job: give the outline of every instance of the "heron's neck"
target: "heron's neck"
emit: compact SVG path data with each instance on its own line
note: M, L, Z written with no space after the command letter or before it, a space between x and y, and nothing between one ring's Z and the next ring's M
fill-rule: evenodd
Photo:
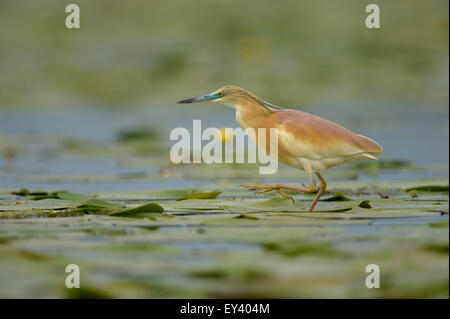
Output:
M243 129L249 128L250 127L255 129L259 127L262 120L267 119L274 111L271 110L264 107L258 103L248 102L244 102L235 105L236 113L236 119Z

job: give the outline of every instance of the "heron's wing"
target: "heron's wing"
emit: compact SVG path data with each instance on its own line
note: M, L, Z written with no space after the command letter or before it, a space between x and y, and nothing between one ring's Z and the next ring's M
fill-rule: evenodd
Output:
M294 156L318 160L327 158L353 156L360 154L369 158L375 159L374 155L381 153L382 147L372 140L359 134L354 133L347 129L331 121L303 112L296 110L283 110L285 111L276 112L271 115L278 124L279 141L283 144L283 148L289 151Z

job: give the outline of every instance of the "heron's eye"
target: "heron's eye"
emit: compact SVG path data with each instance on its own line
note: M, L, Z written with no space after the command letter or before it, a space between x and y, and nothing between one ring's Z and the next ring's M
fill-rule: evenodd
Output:
M219 92L218 95L219 97L223 97L224 95L224 93L223 92Z

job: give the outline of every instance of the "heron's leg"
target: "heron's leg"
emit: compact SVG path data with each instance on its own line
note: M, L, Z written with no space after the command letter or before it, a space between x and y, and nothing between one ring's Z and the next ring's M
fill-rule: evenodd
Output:
M316 174L320 182L320 187L318 192L316 196L311 204L309 208L309 211L312 211L317 203L319 199L325 190L327 185L326 181L323 178L319 172L316 172Z
M302 159L301 162L308 177L310 184L308 188L310 191L310 193L312 193L316 191L316 186L314 181L313 176L312 170L309 161Z

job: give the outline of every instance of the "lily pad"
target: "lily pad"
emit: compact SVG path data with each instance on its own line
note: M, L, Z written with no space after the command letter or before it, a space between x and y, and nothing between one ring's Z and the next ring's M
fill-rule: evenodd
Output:
M327 202L338 201L351 201L351 199L345 196L345 195L338 191L335 191L334 194L334 196L328 198L322 199L320 200L323 201Z
M275 197L268 200L262 201L258 201L248 204L249 200L242 201L238 202L230 202L223 205L226 210L232 212L243 213L263 211L266 212L283 212L308 213L307 207L302 201L296 200L293 202L288 199L277 197ZM353 201L352 202L344 205L335 204L331 205L325 205L321 207L316 207L313 213L328 212L344 212L348 211L357 206L357 202Z
M369 202L369 200L365 200L363 201L358 205L359 207L368 209L372 208L372 207Z
M283 198L276 197L265 201L259 201L255 203L248 205L248 207L259 209L266 211L297 211L302 210L306 207L305 206L302 202L298 201L295 201L294 203L290 200Z
M30 196L28 195L35 196L44 195L48 195L48 192L42 190L28 191L30 190L23 188L25 189L20 189L20 190L16 192L12 192L12 194L22 196Z
M224 209L223 205L225 204L221 201L204 199L205 200L193 199L187 199L187 200L171 202L165 202L161 203L165 210L166 211L173 211L177 212L190 211L207 211L222 210Z
M410 191L429 192L448 192L449 190L449 186L447 185L426 185L424 186L420 186L408 188L407 187L406 191Z
M109 215L114 216L121 217L142 218L160 216L163 211L164 211L163 207L162 207L156 203L150 203L131 209L125 210L111 214Z
M88 195L83 194L79 194L67 192L58 192L57 195L57 197L61 199L66 200L82 201L91 199L92 197Z
M77 207L75 211L77 212L81 212L90 214L101 213L106 213L111 210L114 209L118 209L122 207L118 205L110 202L109 202L97 199L90 199L85 202Z
M449 226L449 221L445 221L441 222L429 223L429 226L433 228L448 228Z
M263 248L267 251L280 253L282 255L288 257L293 257L310 254L317 255L330 256L339 254L329 244L321 243L316 243L305 241L285 241L283 242L265 242L261 244Z
M31 200L35 200L50 199L59 199L59 198L56 193L47 193L49 194L40 195L36 195L32 197L31 196Z
M116 209L121 208L121 206L107 201L96 199L89 199L86 203L87 205L99 207L104 208L112 209Z
M255 216L248 214L241 214L233 218L239 219L243 219L258 220L259 218Z
M44 210L53 209L63 209L68 208L75 205L70 201L66 201L58 199L42 199L44 200L36 201L19 203L12 205L0 205L0 211L20 211L38 209Z
M177 200L180 201L190 199L214 199L223 192L219 191L214 191L212 192L203 192L185 195Z
M189 190L183 189L173 189L171 190L157 190L145 191L121 192L99 193L96 194L96 198L107 200L125 200L129 201L140 200L156 200L160 199L169 200L174 200L187 195L194 193L199 191L190 189Z

